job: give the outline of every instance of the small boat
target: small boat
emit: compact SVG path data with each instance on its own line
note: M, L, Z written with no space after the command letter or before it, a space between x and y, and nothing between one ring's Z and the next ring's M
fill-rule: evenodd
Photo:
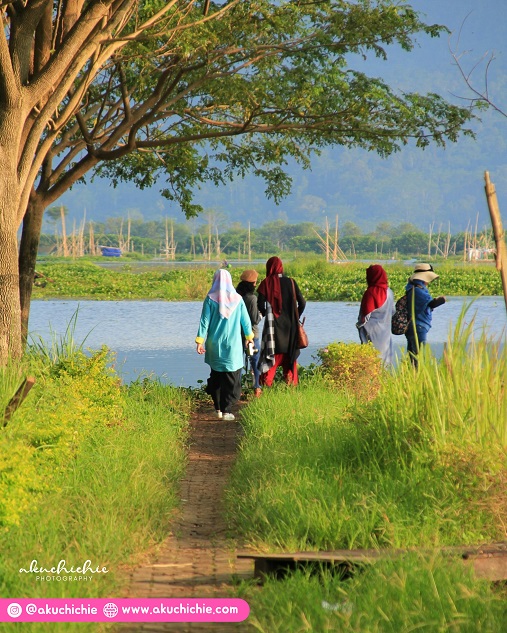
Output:
M100 246L101 252L102 252L102 256L107 257L120 257L122 253L121 248L114 247Z

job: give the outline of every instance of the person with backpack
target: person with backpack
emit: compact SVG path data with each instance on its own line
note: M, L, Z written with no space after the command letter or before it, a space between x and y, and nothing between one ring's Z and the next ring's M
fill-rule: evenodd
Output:
M433 271L431 264L418 264L415 269L406 286L407 306L410 321L406 330L405 334L407 341L407 351L414 366L418 366L417 356L421 345L426 344L428 333L432 325L432 313L435 308L446 303L445 297L441 296L433 299L427 287L440 276Z
M388 286L387 274L382 266L375 264L368 267L366 271L366 279L368 287L364 293L361 301L358 319L356 325L361 343L371 342L378 351L385 366L390 366L393 362L393 349L391 333L391 321L394 310L394 296L392 291Z
M248 269L243 271L240 277L240 281L235 290L243 297L251 321L254 337L252 351L251 355L248 355L250 365L254 378L254 393L255 397L259 397L262 393L260 385L260 373L258 369L258 363L260 351L259 336L259 326L262 316L258 309L257 296L254 292L258 277L258 272L252 269Z

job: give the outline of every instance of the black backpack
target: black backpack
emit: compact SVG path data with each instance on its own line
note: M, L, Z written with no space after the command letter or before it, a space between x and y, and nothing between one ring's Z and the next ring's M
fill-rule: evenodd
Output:
M407 294L405 294L395 303L395 312L392 317L391 328L392 334L397 335L405 334L411 321L410 314L410 308Z

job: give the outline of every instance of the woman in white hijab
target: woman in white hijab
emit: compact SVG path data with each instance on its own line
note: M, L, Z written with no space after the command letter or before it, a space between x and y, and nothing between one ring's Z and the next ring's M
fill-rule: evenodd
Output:
M198 332L195 340L197 354L206 354L204 359L211 369L211 375L207 382L207 393L212 397L218 417L227 420L235 420L230 408L237 402L241 394L241 370L243 366L243 342L242 331L247 341L253 340L251 321L243 299L235 290L230 273L226 270L220 269L215 272L212 286L203 304Z

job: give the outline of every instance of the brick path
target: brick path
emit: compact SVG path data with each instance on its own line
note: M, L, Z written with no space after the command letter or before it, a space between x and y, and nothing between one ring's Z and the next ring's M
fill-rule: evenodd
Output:
M223 492L235 457L240 428L237 421L227 422L217 419L208 411L195 413L190 422L190 436L189 459L186 475L181 484L181 511L167 531L172 533L159 550L156 561L132 571L127 597L158 598L184 598L229 597L231 584L235 578L251 578L253 574L253 562L247 559L236 559L236 543L230 538L223 514ZM173 631L178 633L223 632L247 633L252 630L246 623L133 623L118 626L116 630L121 633Z

